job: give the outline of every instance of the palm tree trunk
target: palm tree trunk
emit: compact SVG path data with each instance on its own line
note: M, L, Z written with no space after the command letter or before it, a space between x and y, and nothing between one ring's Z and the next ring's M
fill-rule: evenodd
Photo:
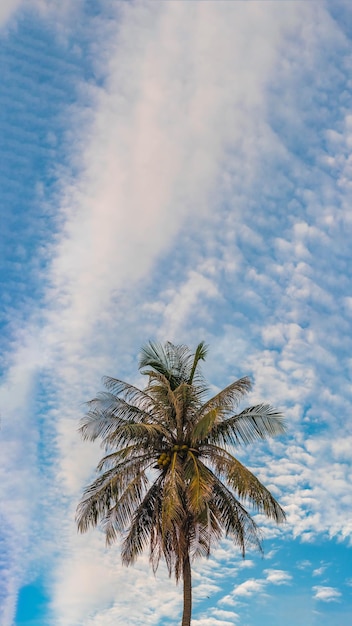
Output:
M191 570L189 554L189 553L184 557L183 566L183 607L182 626L190 626L191 622L192 602Z

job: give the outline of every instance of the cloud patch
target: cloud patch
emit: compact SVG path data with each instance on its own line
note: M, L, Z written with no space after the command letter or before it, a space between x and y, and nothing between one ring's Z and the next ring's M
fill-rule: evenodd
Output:
M323 602L333 602L340 601L342 594L339 590L333 587L327 586L313 586L314 595L314 599L319 600Z

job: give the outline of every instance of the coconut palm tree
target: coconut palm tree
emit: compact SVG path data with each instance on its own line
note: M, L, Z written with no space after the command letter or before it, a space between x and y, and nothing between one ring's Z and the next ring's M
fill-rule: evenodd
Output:
M97 467L98 477L85 490L77 509L78 531L84 532L100 523L109 545L122 537L122 563L132 565L145 548L149 547L150 560L155 573L162 556L170 573L183 580L183 609L182 626L190 626L192 605L191 562L196 557L209 555L211 546L223 536L231 537L244 557L248 544L261 548L259 529L246 507L250 505L276 522L283 522L285 513L272 495L261 483L234 455L234 450L242 445L284 433L283 416L267 404L256 405L234 414L240 399L252 387L248 376L237 380L209 399L209 391L200 369L200 361L205 359L207 349L202 341L193 354L186 346L168 343L164 346L151 342L141 350L140 371L149 378L144 390L115 378L105 377L105 390L89 403L89 409L80 426L83 439L93 441L100 438L106 453Z

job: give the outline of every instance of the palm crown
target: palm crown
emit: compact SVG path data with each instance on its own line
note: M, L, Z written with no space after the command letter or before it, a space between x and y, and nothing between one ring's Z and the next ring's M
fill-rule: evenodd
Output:
M204 343L200 343L194 354L185 346L168 343L163 346L150 342L141 350L140 371L148 377L148 383L144 391L118 379L106 377L104 381L106 390L89 403L89 410L80 427L82 438L93 441L100 437L106 453L97 467L99 476L85 491L77 510L78 529L83 532L100 522L109 545L122 536L122 562L127 565L132 564L145 547L149 546L150 558L154 571L163 555L170 574L184 578L184 593L189 596L187 612L185 604L182 625L190 624L190 558L209 554L211 545L225 535L232 537L244 556L248 543L261 548L258 528L246 508L247 504L279 523L286 518L283 510L271 494L259 481L233 454L233 448L285 432L283 416L268 405L262 404L234 413L240 399L252 387L248 376L236 381L208 400L209 390L198 366L208 352Z

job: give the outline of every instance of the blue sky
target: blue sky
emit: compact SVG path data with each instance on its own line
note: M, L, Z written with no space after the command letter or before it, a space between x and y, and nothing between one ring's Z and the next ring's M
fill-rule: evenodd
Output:
M352 331L351 239L352 231L352 9L350 1L290 2L113 1L3 0L0 10L1 89L0 204L0 355L0 621L2 626L174 626L180 622L181 592L161 567L154 579L145 554L132 569L121 568L118 546L107 550L100 531L78 537L73 514L84 485L92 478L101 450L78 440L77 428L86 400L94 396L105 373L142 385L137 369L139 349L149 338L194 346L203 339L211 346L204 371L214 390L248 374L255 382L247 403L269 402L287 415L288 436L239 451L240 457L270 489L287 511L288 524L277 529L258 516L264 535L264 558L250 552L244 562L228 540L216 548L209 560L194 564L194 626L349 626L352 618L351 538L352 534Z

